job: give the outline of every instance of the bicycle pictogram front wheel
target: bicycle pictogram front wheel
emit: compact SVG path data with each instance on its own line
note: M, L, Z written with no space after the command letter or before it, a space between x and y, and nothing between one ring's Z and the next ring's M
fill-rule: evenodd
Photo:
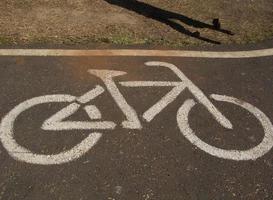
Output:
M273 146L273 126L271 122L267 116L260 110L254 106L246 102L240 100L233 97L226 96L213 94L211 98L217 101L230 103L240 107L244 109L250 113L259 121L263 128L264 136L262 140L259 144L252 148L245 150L237 150L231 149L229 150L216 147L209 144L205 142L196 135L192 129L189 124L189 114L192 109L197 103L192 99L186 100L182 106L179 109L177 113L177 121L179 128L181 132L192 144L196 146L200 149L213 156L225 159L236 160L254 160L261 157L265 154L270 151Z

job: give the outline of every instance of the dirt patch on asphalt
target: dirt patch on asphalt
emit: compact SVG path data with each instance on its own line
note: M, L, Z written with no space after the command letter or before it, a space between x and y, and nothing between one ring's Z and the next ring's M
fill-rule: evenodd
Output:
M179 47L197 45L205 45L210 43L188 35L178 31L168 23L162 23L162 21L153 19L129 9L121 6L110 4L104 0L6 0L0 1L0 44L21 44L25 45L38 44L48 44L87 45L97 43L126 44L147 44ZM221 23L221 27L234 33L234 35L227 34L208 28L200 28L191 26L175 19L171 19L171 23L179 24L188 31L192 33L197 31L200 32L200 37L206 38L226 44L235 43L250 43L272 38L273 34L273 0L243 0L245 1L211 0L204 1L198 0L175 0L171 1L155 0L144 1L140 1L152 6L183 15L202 23L211 24L214 18L219 18Z

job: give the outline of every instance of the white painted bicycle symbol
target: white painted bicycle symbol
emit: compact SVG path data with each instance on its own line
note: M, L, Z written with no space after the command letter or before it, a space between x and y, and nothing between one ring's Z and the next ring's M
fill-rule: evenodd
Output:
M101 137L103 133L96 132L100 130L112 130L116 127L116 123L109 121L102 121L101 111L94 105L86 105L84 108L91 120L97 121L66 121L64 120L80 109L81 105L89 102L102 94L105 90L102 86L98 85L96 87L79 97L63 94L58 94L35 97L21 103L11 110L2 120L0 128L0 138L3 145L7 151L14 159L28 163L45 165L66 163L81 157L95 145ZM222 149L211 145L201 140L194 132L189 125L189 112L197 103L202 104L223 127L229 129L233 128L232 124L213 104L197 86L182 73L175 65L164 62L148 62L144 64L148 67L163 67L167 68L177 75L180 80L179 82L159 81L133 81L119 82L120 85L126 87L168 87L173 86L173 89L146 111L142 116L147 122L151 122L159 113L171 103L187 88L195 98L186 100L178 110L177 115L177 124L182 134L194 145L200 149L213 156L225 159L236 160L254 160L269 152L273 145L273 126L270 120L264 113L254 106L248 103L232 97L214 94L210 95L212 99L217 101L234 104L246 110L254 116L262 125L264 132L264 136L261 142L255 147L245 150L232 150ZM49 103L59 103L62 102L69 103L69 105L57 112L44 122L41 128L44 130L58 131L63 130L96 130L90 134L78 144L69 150L53 155L36 154L27 149L16 142L13 129L16 118L23 112L37 105ZM119 90L114 79L115 77L125 75L127 72L110 70L88 70L89 73L98 77L102 80L107 90L126 117L126 120L121 123L122 127L128 129L141 129L142 126L136 111L129 105L124 97Z

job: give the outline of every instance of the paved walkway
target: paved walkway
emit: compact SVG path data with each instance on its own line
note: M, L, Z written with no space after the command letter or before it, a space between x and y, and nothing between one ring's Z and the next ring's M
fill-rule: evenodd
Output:
M267 48L251 49L238 48L238 50L210 51L122 50L32 50L4 49L0 50L0 95L0 118L0 199L92 199L96 200L113 199L197 200L212 199L272 199L273 163L272 157L273 153L273 106L273 49L269 47L273 43L267 42Z

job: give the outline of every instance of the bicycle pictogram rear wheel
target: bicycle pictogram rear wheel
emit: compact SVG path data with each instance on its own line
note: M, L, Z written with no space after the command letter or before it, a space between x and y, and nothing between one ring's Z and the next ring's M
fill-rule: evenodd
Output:
M0 127L0 139L5 149L6 149L10 156L17 160L33 164L37 164L46 165L67 163L80 157L90 150L98 141L103 134L95 132L90 133L87 137L78 144L69 150L61 152L57 154L50 155L38 154L32 152L28 149L18 144L14 137L14 133L13 129L16 118L23 112L33 107L41 104L52 103L70 103L76 100L75 96L59 94L54 95L49 95L37 97L27 100L21 103L11 110L2 120Z

